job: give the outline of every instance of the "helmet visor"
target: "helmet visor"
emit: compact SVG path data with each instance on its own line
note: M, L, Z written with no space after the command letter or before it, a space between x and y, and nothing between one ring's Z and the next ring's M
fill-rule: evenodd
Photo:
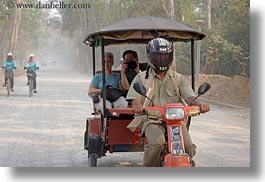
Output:
M156 67L167 67L172 63L173 59L173 52L167 53L160 53L154 52L149 56L151 56L151 60L152 64Z

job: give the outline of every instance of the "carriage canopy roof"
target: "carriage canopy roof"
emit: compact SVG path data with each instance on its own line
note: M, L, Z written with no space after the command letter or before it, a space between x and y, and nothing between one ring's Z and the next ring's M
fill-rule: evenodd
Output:
M127 43L140 43L145 44L152 39L156 37L161 37L169 40L170 41L187 41L194 40L194 41L203 39L205 36L203 33L196 31L185 25L174 20L165 18L157 17L146 16L142 17L136 17L125 19L101 29L99 31L91 33L85 38L84 43L89 45L93 45L97 44L100 39L104 38L104 45L120 44Z

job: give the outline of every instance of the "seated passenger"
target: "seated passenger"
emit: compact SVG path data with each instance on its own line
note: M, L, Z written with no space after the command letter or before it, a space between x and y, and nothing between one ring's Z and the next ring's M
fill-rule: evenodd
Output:
M138 60L138 56L136 51L130 50L126 50L125 52L124 50L123 57L122 55L124 61L123 62L121 69L121 83L123 88L126 92L126 95L128 91L131 83L136 75L140 72Z
M105 52L105 70L106 78L105 76L106 84L109 88L110 87L122 90L120 74L116 73L112 73L112 67L114 63L113 54L109 52ZM102 73L98 73L100 74L95 74L92 79L90 84L88 93L90 97L97 95L99 100L97 104L94 101L95 107L95 109L102 111L103 109L103 100L101 96L101 92L103 87ZM125 108L129 105L128 104L124 96L119 96L116 101L116 97L113 101L113 99L106 100L106 108L113 108L111 107L118 108Z

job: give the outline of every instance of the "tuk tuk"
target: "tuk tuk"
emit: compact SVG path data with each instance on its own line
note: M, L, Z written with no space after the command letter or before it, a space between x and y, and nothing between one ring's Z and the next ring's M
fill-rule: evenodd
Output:
M146 44L154 38L159 37L164 38L172 42L183 42L190 43L191 59L191 82L193 90L195 89L195 76L194 72L195 68L194 59L194 41L201 40L206 36L204 34L174 20L165 18L147 16L145 17L135 17L122 20L90 34L85 38L83 42L92 48L93 71L93 75L96 74L96 70L95 49L99 47L101 48L102 81L104 86L102 91L103 105L103 111L99 113L95 112L86 120L86 127L84 135L84 147L88 152L89 164L92 168L97 166L97 159L105 156L107 152L111 153L116 152L130 152L143 151L145 140L140 135L139 129L132 132L126 127L132 120L134 116L130 109L124 108L125 109L106 108L106 91L105 68L104 58L105 46L125 44Z

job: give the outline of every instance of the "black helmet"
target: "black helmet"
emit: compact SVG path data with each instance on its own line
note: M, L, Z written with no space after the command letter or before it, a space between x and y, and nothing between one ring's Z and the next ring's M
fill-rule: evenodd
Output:
M168 69L171 64L173 60L173 45L168 41L162 38L155 38L148 42L146 49L148 59L150 66L159 71L164 71L168 70Z

